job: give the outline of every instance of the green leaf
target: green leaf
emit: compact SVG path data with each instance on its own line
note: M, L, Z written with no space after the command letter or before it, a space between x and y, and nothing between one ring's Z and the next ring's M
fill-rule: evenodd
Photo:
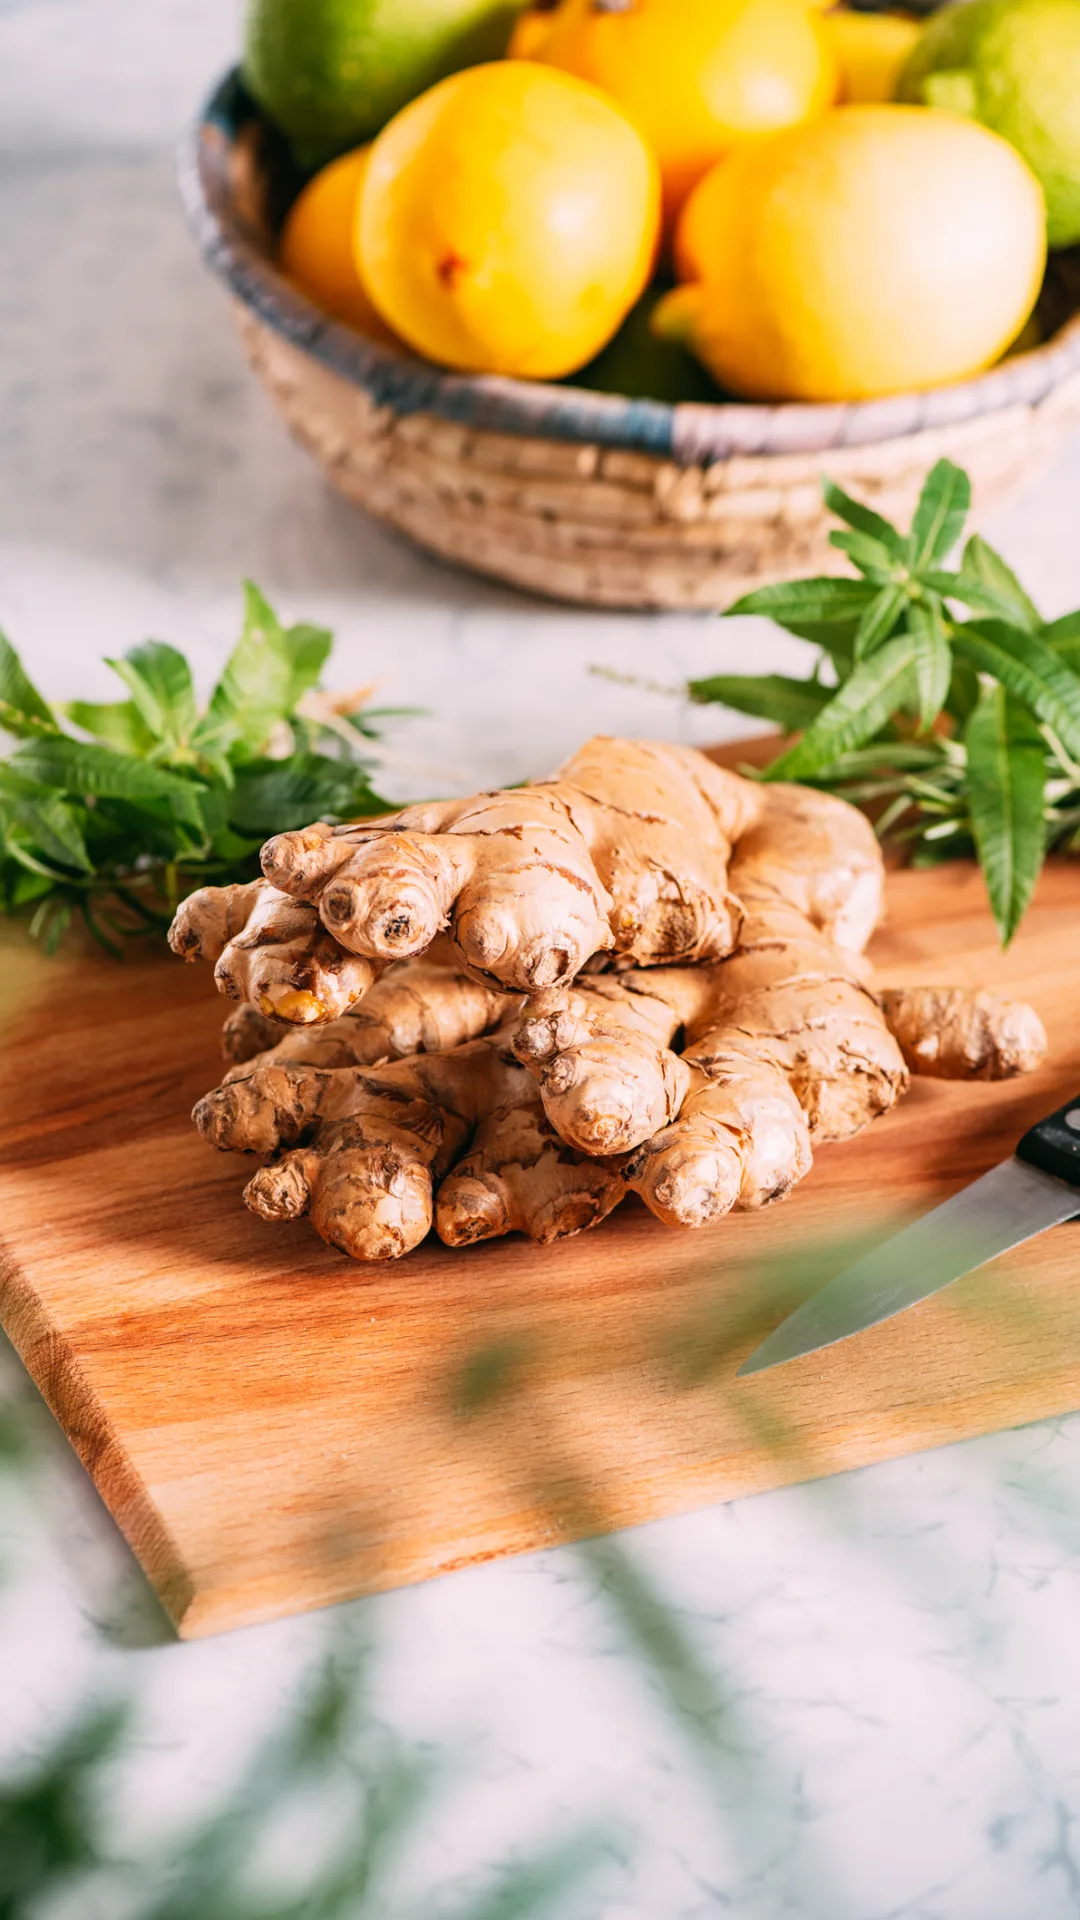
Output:
M741 598L726 610L725 618L750 614L766 616L793 633L800 634L808 623L815 627L858 620L869 601L875 597L873 588L864 581L842 576L821 576L799 581L774 583L754 590Z
M121 658L107 661L128 687L139 716L154 739L176 748L185 744L195 725L197 714L194 685L189 665L182 652L162 642L150 641L131 649Z
M1065 663L1075 672L1080 673L1080 610L1063 616L1041 629L1040 636L1045 643L1050 645Z
M1002 558L979 534L973 534L966 544L961 565L949 585L938 588L949 597L959 600L976 613L1000 617L1012 625L1036 632L1042 623L1038 611L1015 575Z
M259 590L251 582L245 583L245 619L243 631L213 694L206 714L192 735L192 746L231 750L241 758L252 758L264 748L276 722L289 719L302 695L316 684L333 644L330 632L303 624L287 632Z
M119 751L141 757L148 753L155 743L155 736L144 722L134 700L104 704L75 701L67 703L60 709L73 724Z
M235 790L227 798L227 821L235 831L261 839L308 824L316 818L355 817L384 810L387 805L371 792L365 773L355 762L308 753L283 760L250 761L237 771Z
M885 643L873 655L859 663L796 746L769 767L767 778L797 780L816 773L845 753L861 746L879 732L897 709L903 706L911 694L915 644L910 634L904 633Z
M933 725L946 701L952 676L952 653L940 603L935 599L927 598L911 605L908 618L908 628L915 647L914 672L920 728L925 732Z
M63 793L127 801L137 805L144 802L165 802L178 819L201 828L197 786L182 776L96 744L79 742L60 735L53 739L28 741L14 752L8 764L27 777Z
M25 851L27 844L42 855L46 861L84 873L93 873L93 864L89 857L77 812L57 795L34 797L28 795L11 803L12 823ZM10 846L11 828L4 838Z
M963 726L974 709L979 699L980 686L977 674L969 662L954 657L951 682L945 705L946 710L954 720Z
M49 706L26 675L18 655L5 636L0 632L0 728L13 735L30 734L39 735L43 730L54 734L60 731Z
M689 683L687 691L691 700L702 704L715 702L741 712L774 722L786 732L800 731L809 726L836 691L811 680L799 680L778 675L719 675Z
M821 484L825 503L831 512L850 526L876 541L891 555L898 558L905 553L904 537L889 521L864 504L855 500L826 476Z
M947 459L940 459L931 470L924 484L912 522L907 544L908 563L915 572L932 566L946 559L959 538L970 507L971 489L969 478L963 470Z
M1055 649L1036 635L1028 634L999 622L970 622L953 626L953 648L979 672L992 675L1059 737L1073 757L1080 756L1080 680Z
M854 658L860 661L890 638L909 603L907 594L903 586L890 584L883 587L866 608L858 624L854 640Z
M829 543L839 550L845 552L865 577L877 584L883 584L891 578L895 568L894 557L883 544L858 531L850 530L835 530L829 533Z
M968 804L974 838L1002 944L1009 945L1030 900L1045 854L1045 790L1046 742L1028 712L1000 685L984 688L966 729Z

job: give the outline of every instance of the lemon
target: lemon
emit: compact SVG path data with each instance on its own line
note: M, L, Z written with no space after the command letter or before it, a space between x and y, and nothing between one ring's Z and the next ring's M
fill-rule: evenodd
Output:
M840 77L840 98L847 103L884 103L893 98L905 62L922 33L922 25L908 15L882 13L865 13L839 8L823 15L822 26L838 62Z
M969 4L944 9L928 26L903 69L899 97L968 113L1005 138L1021 153L1041 183L1046 195L1049 245L1055 249L1080 242L1080 0L969 0Z
M568 75L516 59L482 66L447 79L402 111L375 141L360 200L357 242L362 279L384 320L417 351L440 364L468 371L553 379L581 368L610 339L648 281L658 239L660 190L656 162L631 122L597 90Z
M300 164L309 169L371 138L409 100L447 74L503 52L518 9L516 0L248 0L242 72L250 94L284 131Z
M359 195L371 150L365 145L329 164L308 183L291 208L283 228L278 257L284 272L323 310L371 337L392 345L395 339L374 308L362 284L355 260L354 236Z
M718 222L725 217L727 193L723 162L708 171L690 193L679 215L672 240L672 261L676 276L681 281L695 282L705 280L714 249L713 234Z
M527 7L519 16L512 31L506 52L508 58L529 59L538 57L541 49L549 34L552 20L551 9Z
M721 163L709 184L706 211L691 235L698 280L669 294L655 312L654 326L692 345L719 383L745 398L842 402L957 381L990 365L1020 332L1037 298L1045 262L1044 206L1040 186L1012 147L974 122L931 110L891 104L841 107L813 124L784 132Z
M541 35L539 21L519 33L537 32L533 58L577 75L603 88L633 118L660 161L667 216L672 217L698 179L723 155L744 140L804 120L824 110L836 98L837 68L819 21L804 0L632 0L632 4L603 4L596 0L563 0L548 16L547 35Z

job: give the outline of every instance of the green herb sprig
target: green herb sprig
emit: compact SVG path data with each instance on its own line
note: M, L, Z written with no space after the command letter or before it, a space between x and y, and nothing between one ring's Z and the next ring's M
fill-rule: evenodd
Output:
M1080 610L1048 624L1005 562L977 533L968 538L958 566L947 565L962 536L972 496L966 472L943 459L930 471L907 534L827 480L822 487L827 505L845 526L830 533L831 543L849 557L859 577L820 577L762 587L738 600L727 614L764 614L820 650L811 678L723 674L689 682L688 695L774 722L799 739L767 768L764 778L800 781L834 790L874 811L879 834L907 843L916 864L932 864L974 852L980 861L1002 943L1007 945L1023 918L1047 851L1080 848Z
M365 707L365 690L337 697L316 691L334 642L331 632L305 623L285 628L261 593L248 583L242 633L206 706L200 709L189 664L177 648L152 640L107 663L124 683L128 698L107 705L76 701L54 709L34 687L11 644L0 635L0 729L17 743L0 760L0 910L30 909L30 932L54 952L77 917L110 952L120 954L126 936L164 930L180 897L196 885L246 879L258 874L258 849L269 835L321 819L340 820L387 810L371 784L363 750L386 715Z

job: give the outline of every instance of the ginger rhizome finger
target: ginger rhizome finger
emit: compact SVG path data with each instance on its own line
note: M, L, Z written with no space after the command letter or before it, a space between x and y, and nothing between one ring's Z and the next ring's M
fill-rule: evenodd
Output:
M878 994L885 1018L912 1073L948 1079L997 1081L1035 1070L1046 1056L1046 1033L1034 1009L1024 1003L1004 1000L985 992L961 988L916 987L884 989Z
M592 956L608 954L621 966L687 963L728 953L736 940L741 910L726 877L732 846L756 818L761 804L757 786L678 746L597 738L549 780L526 788L413 807L387 819L336 828L323 823L274 837L262 850L267 892L205 889L182 906L171 934L175 951L217 959L221 989L248 995L262 1011L307 1022L335 1017L352 1004L387 963L420 956L444 932L453 962L478 980L506 991L532 994L573 979ZM341 952L348 998L329 996L308 974L331 970L323 946L312 952L313 921L283 916L282 898L315 920ZM244 957L252 947L262 954L257 965ZM227 904L208 896L229 893Z
M198 1104L194 1116L205 1138L220 1149L277 1153L250 1181L244 1197L251 1208L266 1219L292 1219L306 1212L323 1238L358 1260L395 1259L420 1242L432 1224L435 1187L454 1168L439 1195L438 1232L453 1245L520 1230L546 1242L599 1222L624 1195L626 1187L614 1170L574 1154L547 1123L532 1079L513 1058L505 1031L442 1053L413 1056L374 1070L295 1063L255 1065L245 1079L230 1080Z
M181 903L169 930L171 950L187 961L202 959L213 963L217 988L232 999L249 1003L264 1015L303 1025L340 1017L368 991L381 969L369 959L350 954L324 930L312 905L294 899L262 880L240 885L201 888Z
M845 1137L891 1103L907 1075L876 1001L863 985L864 966L854 947L868 937L881 897L881 859L872 832L853 808L807 790L766 788L762 815L739 844L732 867L747 910L736 951L718 964L582 979L569 992L527 1005L515 1050L539 1077L547 1115L575 1146L590 1152L627 1152L641 1147L679 1119L692 1092L698 1131L711 1104L707 1086L739 1088L725 1124L739 1133L748 1170L746 1180L716 1179L717 1211L739 1198L751 1205L790 1181L770 1149L758 1166L752 1127L755 1099L764 1097L762 1076L779 1075L789 1091L770 1090L763 1113L783 1109L789 1170L806 1171L805 1130L794 1119L800 1108L808 1129L823 1138ZM714 1117L728 1106L717 1093L711 1100ZM672 1050L678 1035L683 1041L681 1060ZM748 1073L756 1092L751 1098L744 1084Z
M234 1009L223 1024L223 1055L236 1064L227 1079L241 1078L249 1062L264 1066L297 1063L331 1067L371 1064L416 1053L449 1050L506 1022L520 1005L520 997L504 994L471 979L458 969L427 958L393 965L380 976L367 996L337 1021L301 1028L262 1015L248 1005Z

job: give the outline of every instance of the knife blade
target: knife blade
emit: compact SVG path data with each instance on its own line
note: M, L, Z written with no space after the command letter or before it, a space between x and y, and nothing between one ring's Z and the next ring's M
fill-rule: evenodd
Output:
M737 1370L740 1377L751 1375L838 1343L903 1312L1010 1249L1080 1214L1080 1095L1028 1130L1014 1155L840 1273L783 1321Z

